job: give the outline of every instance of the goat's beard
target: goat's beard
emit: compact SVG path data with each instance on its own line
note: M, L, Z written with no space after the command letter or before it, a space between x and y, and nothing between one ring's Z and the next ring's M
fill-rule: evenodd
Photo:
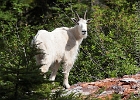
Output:
M87 33L83 34L82 33L82 38L85 39L87 38Z

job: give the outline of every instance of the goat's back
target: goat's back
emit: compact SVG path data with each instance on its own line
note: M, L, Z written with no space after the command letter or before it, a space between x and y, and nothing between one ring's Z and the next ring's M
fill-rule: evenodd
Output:
M60 62L64 56L65 51L67 42L68 40L68 34L66 30L57 29L51 32L49 32L45 30L39 30L35 37L34 38L34 44L37 45L37 48L42 50L43 52L44 53L51 56L50 59L52 59L52 61L56 61L56 60Z

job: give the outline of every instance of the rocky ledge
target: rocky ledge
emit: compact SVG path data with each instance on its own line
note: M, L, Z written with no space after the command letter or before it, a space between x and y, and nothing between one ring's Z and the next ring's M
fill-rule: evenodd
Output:
M106 78L108 79L101 80L94 82L78 82L78 83L73 85L68 89L66 90L68 95L69 94L72 93L72 92L76 94L88 95L92 96L96 98L99 98L103 100L106 98L110 98L111 99L113 94L120 94L122 99L123 100L127 100L127 98L129 98L132 93L135 96L140 98L140 74L135 74L137 75L126 75L121 78Z

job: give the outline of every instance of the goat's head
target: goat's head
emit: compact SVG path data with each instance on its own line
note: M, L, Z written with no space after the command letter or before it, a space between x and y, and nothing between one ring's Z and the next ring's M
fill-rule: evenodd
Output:
M76 13L77 18L71 18L73 22L77 25L78 29L79 32L81 37L86 38L87 36L87 25L90 21L90 19L86 19L86 17L87 9L84 15L84 18L80 18L78 14Z

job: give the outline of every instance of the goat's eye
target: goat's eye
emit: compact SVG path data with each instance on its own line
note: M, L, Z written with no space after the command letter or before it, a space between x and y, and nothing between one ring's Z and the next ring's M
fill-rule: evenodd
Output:
M76 24L79 25L79 23Z

